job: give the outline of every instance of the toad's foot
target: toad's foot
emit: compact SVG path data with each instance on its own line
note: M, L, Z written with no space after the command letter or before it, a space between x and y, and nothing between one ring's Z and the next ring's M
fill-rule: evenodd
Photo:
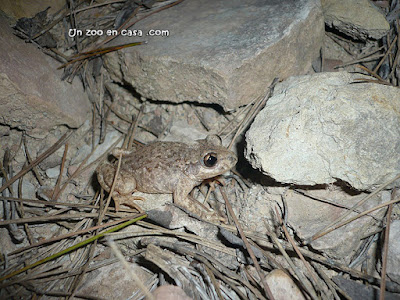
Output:
M137 196L129 195L122 195L114 193L113 194L112 198L113 197L115 205L115 209L117 213L118 212L120 208L120 205L124 205L135 209L139 212L141 213L145 211L133 201L138 200L144 201L146 199L145 198Z
M204 220L211 222L219 223L220 221L224 221L225 219L219 216L215 211L211 211L202 204L193 198L189 195L185 197L180 197L180 194L176 191L175 190L174 197L174 203L190 212Z

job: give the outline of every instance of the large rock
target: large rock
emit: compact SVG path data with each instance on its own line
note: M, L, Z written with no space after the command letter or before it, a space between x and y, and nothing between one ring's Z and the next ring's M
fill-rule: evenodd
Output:
M379 287L374 286L361 283L360 281L354 280L344 276L337 275L331 278L333 282L337 284L340 289L344 291L347 295L348 299L357 300L375 300L380 298L380 291ZM387 288L384 294L384 300L399 300L400 298L399 293L393 293L388 291L389 289Z
M50 6L49 13L53 14L64 7L66 4L64 0L43 0L37 1L15 0L2 0L0 3L0 9L4 12L9 16L15 19L26 17L28 18L33 17L38 13L45 10Z
M360 190L370 190L394 178L400 171L400 89L373 83L363 83L351 84L362 75L339 72L337 73L321 73L309 76L293 77L276 86L273 96L256 118L246 136L247 144L247 158L253 166L280 182L301 185L311 185L332 183L339 179Z
M0 123L11 127L29 131L35 129L40 131L47 130L57 125L66 125L70 127L79 127L90 115L90 103L81 83L76 79L73 84L60 81L62 71L57 71L58 64L52 59L44 54L32 44L26 43L15 36L4 18L0 17Z
M322 0L321 3L322 4L325 21L328 26L333 27L341 32L345 33L347 35L356 39L366 40L368 38L379 39L386 35L390 28L389 24L382 13L367 0L348 0L344 1L330 0Z
M310 69L312 61L319 55L324 33L324 25L319 0L282 1L244 0L246 1L198 0L200 1L185 1L176 6L153 15L138 23L133 29L142 29L145 35L149 29L162 29L169 30L170 35L166 37L119 37L112 43L116 45L146 40L149 44L126 49L106 55L105 59L107 67L117 81L131 84L141 95L156 100L164 100L176 102L193 101L204 103L217 103L227 110L246 104L263 95L275 77L284 78L294 74L304 74Z
M329 257L347 264L351 262L354 256L365 241L365 237L381 229L379 221L384 215L387 209L383 208L358 219L327 234L311 242L312 237L330 224L349 211L348 209L370 194L368 193L361 193L357 195L350 195L340 187L332 186L322 189L297 190L293 191L283 187L267 187L259 185L254 185L249 189L245 201L241 201L237 209L238 216L243 227L263 234L268 231L265 225L267 219L271 223L276 223L276 216L274 212L276 208L285 213L287 223L290 227L302 241L309 241L312 249L322 252ZM390 191L384 191L369 199L362 206L357 208L357 212L351 213L346 219L353 217L366 210L385 202L390 201Z
M369 195L368 193L361 193L360 195L352 196L343 191L338 187L335 188L331 187L326 189L318 189L305 191L305 195L291 191L286 193L285 196L288 214L288 222L300 238L306 241L343 215L348 212L348 208L352 207L362 199ZM373 212L333 231L311 242L311 247L315 250L317 250L332 258L342 261L344 263L349 264L365 241L365 237L370 235L372 232L381 230L380 224L375 220L380 220L385 214L386 209L381 209ZM357 208L357 213L351 213L346 219L357 216L361 212L365 211L385 202L390 201L390 191L385 191L371 198L361 206Z

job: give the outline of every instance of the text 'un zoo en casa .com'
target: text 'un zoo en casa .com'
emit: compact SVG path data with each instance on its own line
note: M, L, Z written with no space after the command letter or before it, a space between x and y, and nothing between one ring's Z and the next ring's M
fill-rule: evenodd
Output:
M86 36L100 36L104 35L111 36L117 36L118 34L118 30L110 29L106 30L96 29L87 29L83 30L79 29L69 29L68 33L69 37L81 36L85 35ZM136 30L124 29L120 31L120 35L123 36L135 36L140 37L144 36L144 34L142 30ZM152 29L147 31L146 36L164 36L168 37L170 34L169 30Z

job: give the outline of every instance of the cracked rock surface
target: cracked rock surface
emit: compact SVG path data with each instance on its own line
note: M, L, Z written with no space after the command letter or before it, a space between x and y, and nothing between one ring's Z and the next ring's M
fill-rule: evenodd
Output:
M318 55L323 41L324 27L321 7L318 1L312 0L290 1L265 1L261 0L229 1L202 0L198 1L185 1L178 5L142 20L130 30L143 30L143 37L118 37L112 43L118 45L146 40L147 44L122 50L105 56L106 66L116 81L127 83L136 89L138 93L147 98L174 102L193 101L203 103L215 103L221 105L226 111L248 103L264 94L276 76L282 79L292 75L303 74L311 69L311 63ZM146 36L147 31L152 29L169 30L169 37L153 36Z
M293 77L275 87L274 96L270 98L265 107L256 118L246 136L247 146L246 156L253 166L280 182L301 185L311 185L333 183L339 179L359 190L370 190L394 178L400 171L400 92L398 88L371 83L353 83L360 80L361 75L344 72L323 73L307 76Z

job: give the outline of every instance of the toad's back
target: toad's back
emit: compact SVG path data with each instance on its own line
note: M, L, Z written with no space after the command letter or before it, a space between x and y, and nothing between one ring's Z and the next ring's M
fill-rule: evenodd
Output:
M137 190L149 193L172 193L180 178L190 176L190 170L189 166L197 163L196 150L188 145L178 142L155 142L139 148L127 156L123 157L121 169L132 174L136 180ZM196 182L198 184L203 180L199 178Z

